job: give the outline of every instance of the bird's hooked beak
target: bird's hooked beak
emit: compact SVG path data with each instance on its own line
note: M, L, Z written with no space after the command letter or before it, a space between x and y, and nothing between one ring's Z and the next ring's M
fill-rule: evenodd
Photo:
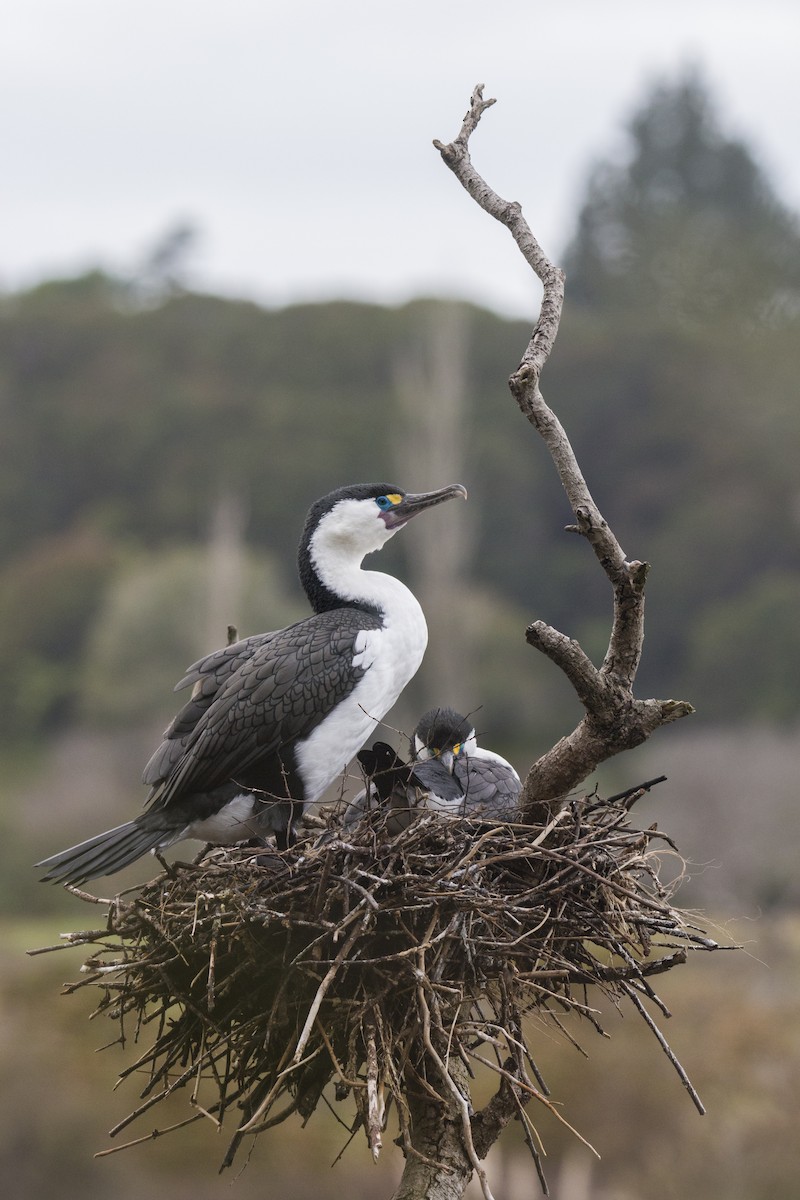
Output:
M452 749L443 749L438 756L448 773L452 775L454 771L456 763L456 755Z
M399 504L381 515L388 529L395 530L401 527L417 514L446 501L455 498L467 499L467 490L462 484L453 484L435 491L420 493L406 493Z

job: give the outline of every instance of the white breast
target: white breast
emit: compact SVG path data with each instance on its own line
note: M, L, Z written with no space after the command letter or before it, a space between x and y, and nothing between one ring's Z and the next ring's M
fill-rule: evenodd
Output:
M251 793L242 793L235 797L216 813L205 819L192 822L163 845L168 845L187 838L195 839L216 844L227 845L253 837L263 836L263 831L259 827L256 817L261 805Z
M391 576L362 572L362 579L372 577L376 599L384 615L384 625L379 630L364 630L356 640L354 664L367 671L354 689L316 728L307 738L295 744L295 754L306 802L314 802L346 767L396 701L403 689L419 668L427 643L427 627L419 602L405 586Z

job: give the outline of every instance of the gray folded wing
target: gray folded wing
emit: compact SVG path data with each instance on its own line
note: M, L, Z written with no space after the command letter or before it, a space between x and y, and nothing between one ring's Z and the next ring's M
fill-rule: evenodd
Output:
M463 791L462 815L473 819L484 817L493 820L512 821L518 818L517 804L521 788L520 780L515 770L503 760L492 756L485 757L472 755L456 759L455 773Z
M202 659L189 670L179 686L194 682L193 696L173 720L162 743L145 768L144 781L152 786L150 801L159 809L175 797L188 792L205 792L233 778L245 780L251 766L308 734L330 710L350 693L364 674L363 668L353 666L356 640L364 629L380 627L379 617L354 609L339 609L317 614L281 631L248 639Z
M267 633L252 636L208 654L190 666L181 680L174 686L176 692L193 684L191 698L179 711L164 731L163 740L148 762L142 774L142 781L155 789L168 778L183 754L189 739L201 718L234 673L260 651L262 652L276 634Z

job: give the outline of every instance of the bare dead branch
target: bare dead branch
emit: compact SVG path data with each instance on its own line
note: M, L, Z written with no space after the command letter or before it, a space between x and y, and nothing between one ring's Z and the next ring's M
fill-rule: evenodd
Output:
M431 1016L424 985L428 978L423 950L418 957L418 972L419 982L417 990L418 1005L422 1020L422 1032L423 1042L432 1061L438 1069L442 1081L451 1095L461 1118L463 1141L464 1147L475 1172L478 1176L484 1200L494 1200L486 1173L476 1152L473 1140L469 1097L460 1088L450 1069L434 1046L431 1035Z
M366 1124L367 1136L373 1158L377 1162L382 1146L382 1133L385 1109L381 1093L379 1077L380 1076L376 1040L376 1028L373 1020L368 1020L366 1027L367 1107L367 1119Z
M631 984L626 982L623 987L630 999L654 1034L666 1055L682 1082L699 1113L705 1115L706 1110L696 1090L693 1086L684 1069L671 1049L666 1039L636 993L636 989Z
M627 558L617 539L595 503L563 427L543 398L538 382L557 337L564 297L564 273L549 260L531 231L519 204L502 199L475 170L469 154L469 141L486 109L496 101L483 99L483 84L475 87L460 132L452 143L433 142L443 159L466 190L486 212L508 228L524 258L544 286L540 312L520 364L508 382L518 406L545 442L573 510L576 524L569 527L587 539L613 588L613 618L608 647L601 667L596 669L577 643L539 620L526 630L527 641L553 661L568 676L587 713L576 729L533 765L523 788L522 808L533 819L554 808L602 762L621 751L642 743L658 726L692 713L692 705L682 701L635 700L631 691L641 656L644 634L644 590L648 564Z

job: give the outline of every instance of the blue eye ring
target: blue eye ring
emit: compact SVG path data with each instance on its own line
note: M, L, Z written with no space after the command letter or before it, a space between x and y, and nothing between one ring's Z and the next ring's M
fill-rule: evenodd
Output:
M375 502L382 511L387 511L393 507L393 503L386 494L376 498Z

